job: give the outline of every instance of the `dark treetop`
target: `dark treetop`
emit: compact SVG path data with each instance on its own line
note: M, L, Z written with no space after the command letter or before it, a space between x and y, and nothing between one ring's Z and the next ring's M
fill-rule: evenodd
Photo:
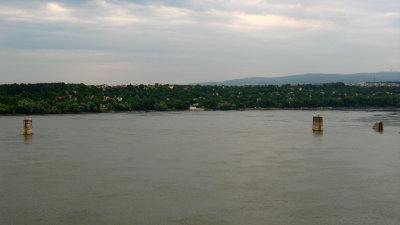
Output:
M332 83L316 85L307 84L299 85L280 85L224 86L176 85L122 85L116 86L55 83L41 83L37 84L6 84L0 85L0 114L13 114L17 113L28 114L97 112L143 110L154 110L158 111L173 110L186 110L191 106L208 110L235 110L255 108L290 108L313 107L400 107L400 88L397 83L376 84L369 87L365 86L349 86L342 83Z

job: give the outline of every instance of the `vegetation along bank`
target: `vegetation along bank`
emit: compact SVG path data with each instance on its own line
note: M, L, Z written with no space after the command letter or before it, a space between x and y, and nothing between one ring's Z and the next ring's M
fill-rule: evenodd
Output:
M146 110L166 111L171 110L187 110L191 107L209 110L235 110L261 108L290 108L313 107L349 107L354 108L377 107L400 107L400 85L346 85L342 83L332 83L313 85L309 84L301 85L290 84L284 85L215 86L187 85L162 85L158 84L150 85L120 85L114 86L56 83L40 83L36 84L0 84L0 114L28 114L98 112Z

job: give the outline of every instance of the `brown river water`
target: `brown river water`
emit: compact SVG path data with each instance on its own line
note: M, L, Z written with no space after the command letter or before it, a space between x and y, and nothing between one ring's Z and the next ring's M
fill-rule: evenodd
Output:
M267 110L261 111L150 112L52 115L33 115L33 136L22 136L23 116L0 116L0 224L227 224L400 224L400 110L318 111L324 118L324 133L315 133L311 130L313 111L287 110ZM384 132L378 133L371 128L378 119L384 122Z

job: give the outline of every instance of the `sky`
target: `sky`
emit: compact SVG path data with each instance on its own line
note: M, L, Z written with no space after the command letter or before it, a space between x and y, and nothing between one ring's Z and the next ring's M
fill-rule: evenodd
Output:
M24 83L57 82L96 84L160 83L177 84L226 80L250 77L268 77L310 73L355 73L359 72L400 71L400 0L264 0L153 0L65 0L0 0L0 83Z

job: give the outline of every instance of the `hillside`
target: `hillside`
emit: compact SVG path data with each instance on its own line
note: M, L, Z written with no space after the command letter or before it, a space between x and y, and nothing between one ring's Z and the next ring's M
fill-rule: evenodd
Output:
M345 74L324 74L320 73L316 74L309 74L293 75L281 77L255 77L222 81L218 82L210 82L198 83L201 85L233 85L237 86L244 85L260 85L271 84L275 85L288 84L311 84L320 83L341 82L349 84L363 82L373 82L396 81L400 81L400 72L378 72L376 73L367 73Z

